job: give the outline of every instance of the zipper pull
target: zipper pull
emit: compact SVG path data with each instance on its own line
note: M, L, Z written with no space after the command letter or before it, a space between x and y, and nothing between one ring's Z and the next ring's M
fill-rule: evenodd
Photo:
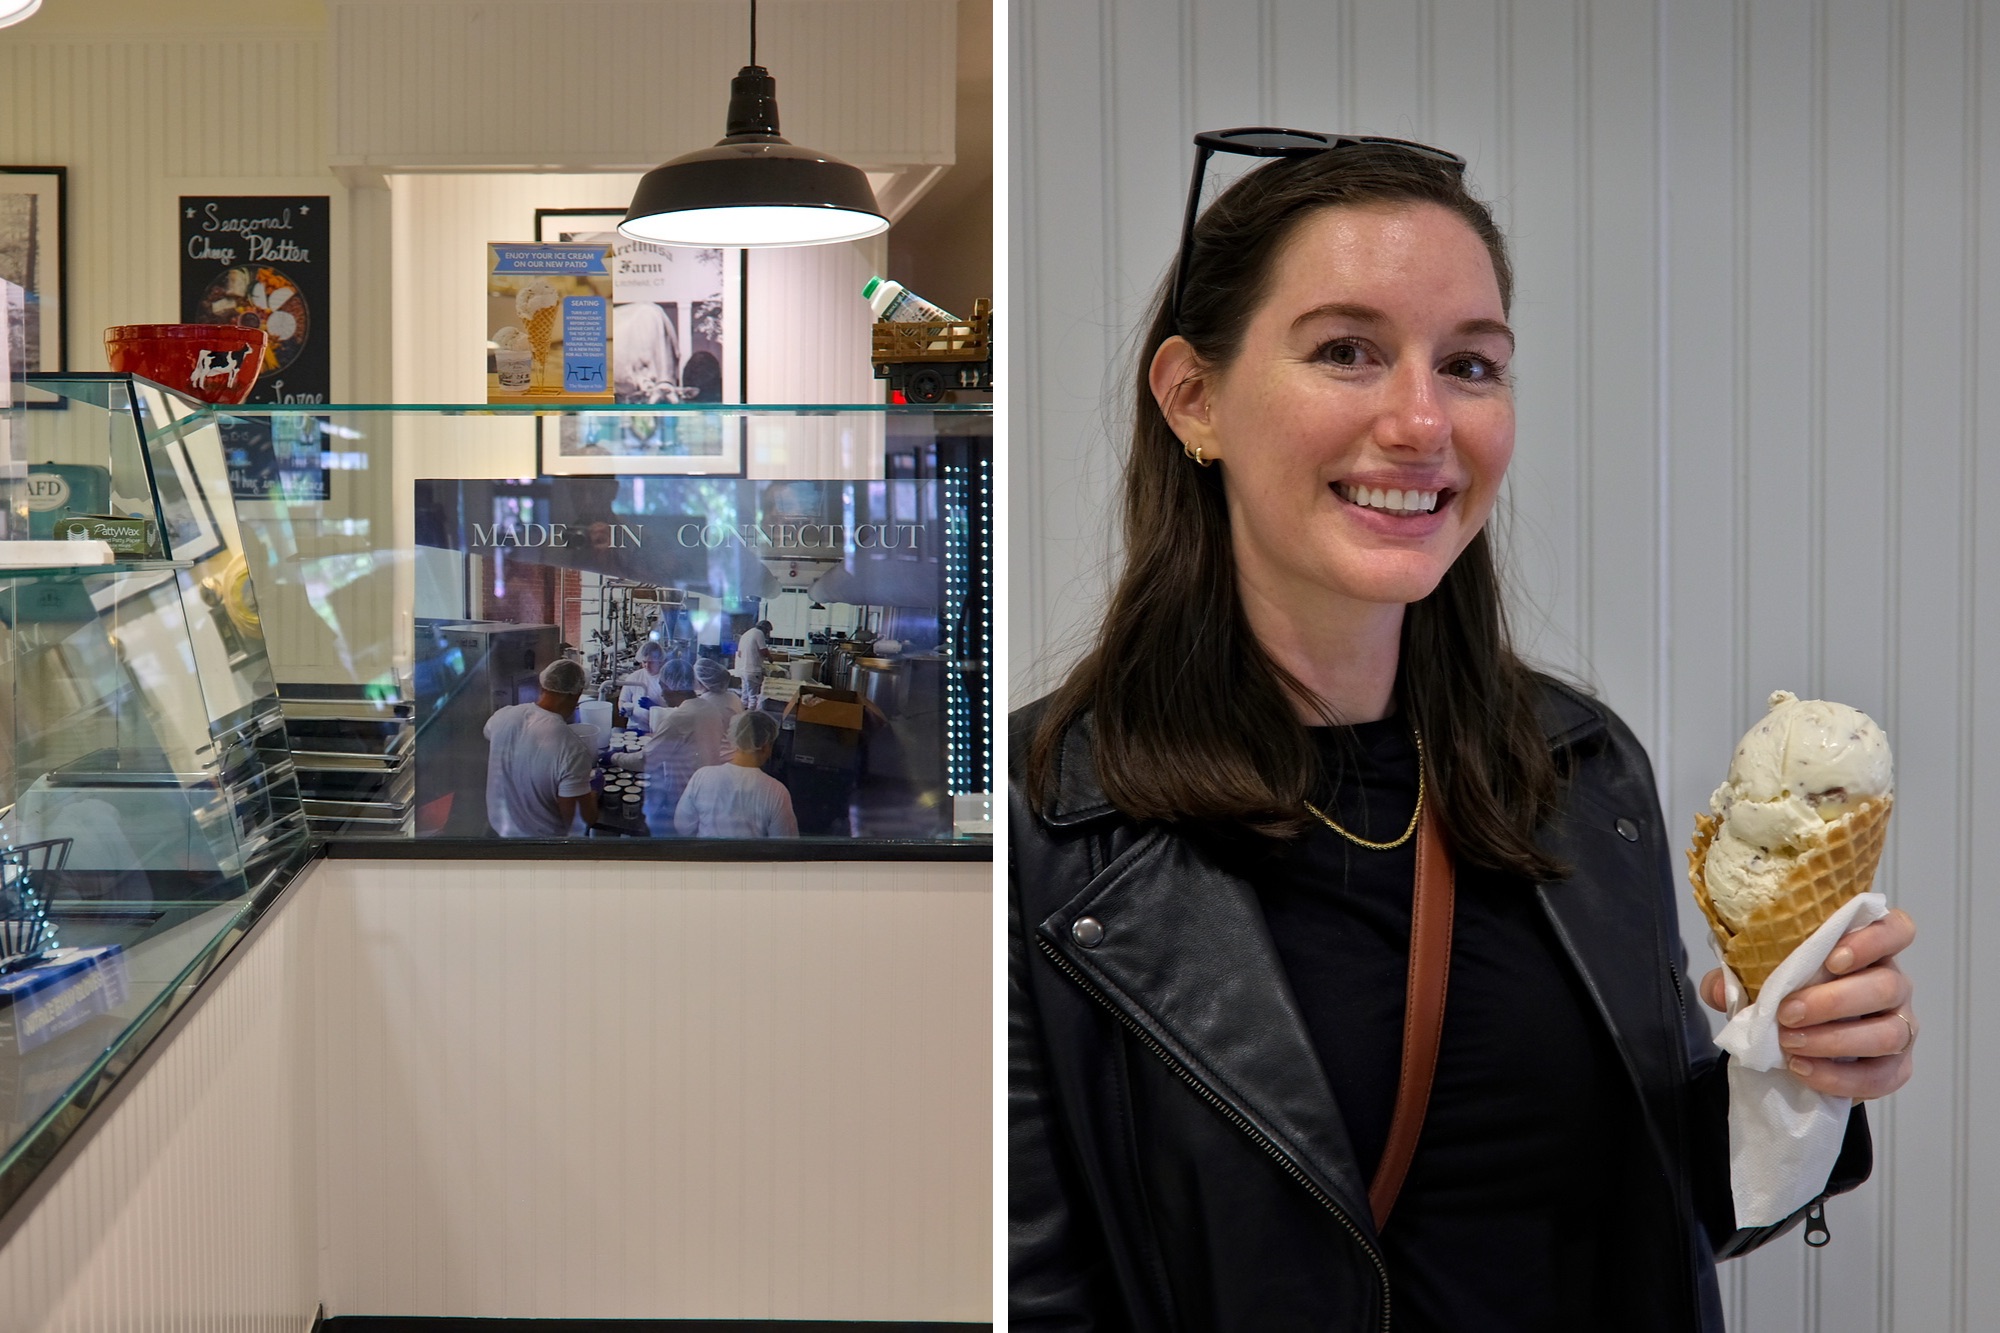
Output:
M1825 1197L1823 1195L1813 1201L1808 1210L1804 1238L1806 1245L1816 1248L1825 1247L1830 1241L1830 1232L1827 1226L1825 1215Z

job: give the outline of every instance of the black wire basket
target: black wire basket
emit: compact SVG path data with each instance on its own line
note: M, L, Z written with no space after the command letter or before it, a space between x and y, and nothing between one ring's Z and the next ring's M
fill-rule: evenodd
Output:
M73 839L59 838L9 847L0 847L0 974L27 968L44 959L58 944L56 928L47 915L46 894L51 873L64 867Z

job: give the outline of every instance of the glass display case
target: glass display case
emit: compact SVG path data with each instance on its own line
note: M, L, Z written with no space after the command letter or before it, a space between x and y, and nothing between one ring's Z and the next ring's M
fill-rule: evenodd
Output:
M537 408L345 406L209 407L125 374L13 376L0 402L0 1165L0 1216L61 1153L313 854L811 859L990 858L992 441L989 406ZM525 709L558 728L557 746L580 756L571 823L531 848L501 836L490 796L505 764L490 736L496 714ZM689 822L681 799L701 770L724 767L786 810L785 828ZM552 696L543 672L565 658L577 691Z
M547 407L361 405L208 407L176 419L176 438L221 455L309 823L323 837L435 844L416 854L474 854L513 824L489 799L512 748L495 753L496 714L538 706L541 670L565 655L583 666L585 689L563 721L589 750L587 800L579 798L559 840L585 855L801 855L804 848L895 856L977 846L990 837L992 460L991 405ZM759 770L782 790L790 821L762 846L718 847L714 829L676 816L696 768L744 765L726 724L740 711L764 712L778 728Z
M0 484L10 540L0 542L0 1209L12 1201L65 1137L309 855L308 831L220 441L200 409L154 386L122 376L74 377L29 385L9 424L12 456ZM108 525L131 539L114 560L92 534Z

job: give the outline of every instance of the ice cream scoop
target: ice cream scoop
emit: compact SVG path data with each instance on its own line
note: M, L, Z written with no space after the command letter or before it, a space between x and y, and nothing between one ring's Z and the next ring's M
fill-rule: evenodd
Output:
M1802 700L1782 689L1769 696L1767 713L1739 741L1726 781L1714 791L1709 805L1721 826L1708 854L1708 888L1720 913L1739 928L1755 910L1782 895L1790 860L1822 836L1824 827L1869 801L1893 794L1892 756L1886 735L1869 716L1847 705L1825 700Z
M1826 700L1801 700L1786 690L1769 697L1769 711L1739 741L1726 779L1711 797L1711 813L1698 815L1696 839L1689 853L1691 882L1728 961L1753 997L1776 965L1846 901L1870 888L1893 802L1893 763L1887 736L1868 716L1848 706Z
M501 328L492 335L493 344L497 350L512 351L530 350L530 342L528 334L518 326L508 325Z
M517 293L515 302L517 314L524 319L532 317L536 312L554 307L560 298L554 287L546 278L536 277L525 283Z
M1885 733L1865 714L1847 705L1825 700L1802 700L1782 689L1769 696L1767 713L1740 741L1726 783L1716 794L1717 800L1732 799L1767 802L1792 794L1808 801L1824 820L1831 820L1869 796L1889 795L1893 780L1891 751Z

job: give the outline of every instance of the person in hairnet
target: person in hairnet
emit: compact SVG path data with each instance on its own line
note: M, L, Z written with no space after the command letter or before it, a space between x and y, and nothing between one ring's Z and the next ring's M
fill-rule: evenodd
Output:
M661 673L661 683L670 692L692 693L696 687L691 660L688 654L677 649L668 655Z
M550 663L539 675L540 693L536 702L507 706L494 713L483 730L490 744L486 796L488 821L501 837L568 837L579 814L586 827L598 818L597 800L591 786L596 757L590 745L571 728L569 721L589 683L582 664L565 658Z
M654 708L650 718L651 734L640 751L614 756L613 763L620 768L645 770L648 780L643 808L649 831L660 838L676 835L676 807L692 776L703 767L724 764L727 730L732 720L743 713L743 705L730 688L730 674L719 660L706 658L697 660L693 673L696 697L674 708Z
M664 646L649 638L639 647L637 667L621 679L619 706L630 718L666 702L667 685L663 677L667 655Z
M789 792L783 784L760 770L769 760L780 729L776 720L764 712L745 712L730 722L728 737L733 750L727 763L701 769L691 778L676 808L675 825L683 836L738 838L798 837L798 828Z

